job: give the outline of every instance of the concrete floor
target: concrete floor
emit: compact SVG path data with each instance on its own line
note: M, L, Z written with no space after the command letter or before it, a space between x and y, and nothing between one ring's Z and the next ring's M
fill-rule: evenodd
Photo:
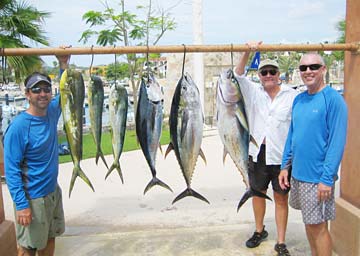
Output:
M277 255L273 249L276 242L276 228L274 218L274 202L267 202L265 224L270 236L256 249L247 249L244 242L254 233L254 224L251 199L236 213L237 204L245 189L241 176L229 157L223 165L222 160L223 147L215 129L205 132L202 148L207 159L207 165L199 158L192 181L192 187L210 201L210 205L192 197L185 198L172 205L172 201L186 186L174 154L170 153L166 160L159 151L157 162L157 176L171 187L174 193L159 187L154 187L143 196L143 191L152 176L141 151L124 152L120 160L124 176L124 184L122 184L117 173L112 173L105 182L106 169L101 162L97 167L94 159L83 160L81 166L95 187L95 194L79 177L76 181L71 197L68 197L69 186L72 170L72 163L60 164L59 183L63 190L63 199L66 218L66 232L56 240L56 256L81 255L216 255ZM304 228L299 211L290 209L287 233L287 244L291 254L297 256L310 254ZM12 202L5 184L3 189L6 219L14 220ZM107 164L112 164L113 156L106 156ZM273 197L270 188L268 194Z

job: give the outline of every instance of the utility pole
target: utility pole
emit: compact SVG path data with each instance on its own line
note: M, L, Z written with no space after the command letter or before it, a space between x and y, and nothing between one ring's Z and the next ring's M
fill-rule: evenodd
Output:
M203 53L194 53L193 56L193 73L194 81L198 87L200 94L201 103L203 111L205 111L204 106L204 86L205 88L204 79L204 66ZM202 9L202 0L193 0L193 43L196 45L203 45L203 32Z

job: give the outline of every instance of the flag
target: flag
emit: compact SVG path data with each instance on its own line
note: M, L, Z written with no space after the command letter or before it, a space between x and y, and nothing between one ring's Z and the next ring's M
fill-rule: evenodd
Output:
M249 69L257 70L260 62L260 53L258 50L255 54L250 66Z

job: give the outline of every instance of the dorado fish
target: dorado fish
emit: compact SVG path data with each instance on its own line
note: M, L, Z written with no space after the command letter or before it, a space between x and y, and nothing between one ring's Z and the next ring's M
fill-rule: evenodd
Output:
M169 119L170 133L170 139L171 141L166 151L165 157L173 149L179 164L187 186L187 188L173 200L173 203L187 196L193 196L208 203L209 201L191 188L191 182L198 156L200 155L206 163L206 160L201 148L203 133L203 123L204 119L201 106L199 90L191 78L189 74L185 74L180 79L176 87L172 101L171 110Z
M88 101L89 107L90 123L91 127L90 128L93 139L96 146L96 165L100 156L107 169L109 168L105 160L101 147L102 125L102 118L104 99L104 89L102 80L97 76L92 76L88 88Z
M83 119L83 109L85 90L83 78L80 72L71 69L67 69L62 73L60 84L60 90L61 104L63 119L67 140L69 144L72 159L74 166L70 184L69 197L70 197L76 178L80 176L91 188L94 192L94 189L90 181L83 171L80 166L80 162L82 159L82 149Z
M163 90L152 74L149 74L149 76L146 80L142 79L139 93L139 97L136 116L136 133L143 153L150 168L153 177L144 190L144 194L155 185L159 185L171 191L171 188L166 184L156 177L156 170L155 165L157 149L160 147L160 138L162 129L163 113Z
M110 131L112 143L112 150L114 158L114 161L107 173L104 179L106 179L111 172L116 169L123 184L123 177L120 165L120 158L123 148L126 129L127 114L128 108L128 96L127 91L124 86L115 84L111 87L110 91L109 100L109 111L110 127Z
M232 70L222 71L220 75L217 86L217 99L216 103L217 109L217 125L219 134L223 144L224 144L224 151L223 158L224 162L227 154L229 154L242 176L247 189L247 190L240 201L237 210L239 211L240 207L245 203L247 199L255 195L261 197L266 198L271 200L268 196L251 188L250 185L248 175L248 162L249 156L248 152L250 140L257 145L250 135L244 100L238 83L235 78Z

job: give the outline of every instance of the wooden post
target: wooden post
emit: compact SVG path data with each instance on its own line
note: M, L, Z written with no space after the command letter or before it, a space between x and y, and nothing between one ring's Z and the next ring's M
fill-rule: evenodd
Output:
M3 202L2 189L2 185L0 181L0 255L7 255L11 256L13 255L17 255L17 248L15 232L15 227L13 222L5 220L4 207ZM3 172L3 150L2 143L0 143L0 167Z
M359 135L360 119L359 113L360 109L360 91L359 87L360 81L360 51L351 53L345 51L345 60L344 81L345 85L344 90L344 96L348 106L349 114L347 141L345 152L342 163L341 171L340 190L340 198L337 199L336 206L337 215L335 220L331 224L331 233L334 245L334 251L339 255L343 255L356 256L360 255L360 183L359 174L360 158L357 156L360 151L360 139ZM356 0L347 0L346 11L346 42L360 41L360 22L358 14L360 13L360 1Z

